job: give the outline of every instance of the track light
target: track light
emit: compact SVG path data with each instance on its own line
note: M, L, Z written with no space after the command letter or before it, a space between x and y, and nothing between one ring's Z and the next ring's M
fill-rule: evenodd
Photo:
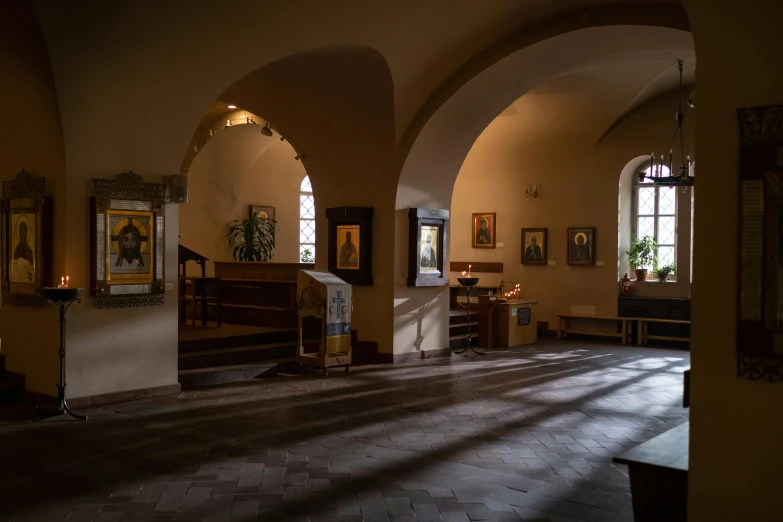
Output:
M268 137L272 137L273 135L272 131L271 130L271 123L267 122L266 125L263 126L261 130L261 134Z
M304 158L304 154L300 154L294 157L295 160L298 161Z

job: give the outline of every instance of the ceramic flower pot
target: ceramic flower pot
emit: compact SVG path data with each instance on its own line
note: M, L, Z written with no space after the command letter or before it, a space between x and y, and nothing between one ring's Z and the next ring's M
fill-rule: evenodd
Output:
M636 279L639 281L645 281L647 276L647 269L635 269Z

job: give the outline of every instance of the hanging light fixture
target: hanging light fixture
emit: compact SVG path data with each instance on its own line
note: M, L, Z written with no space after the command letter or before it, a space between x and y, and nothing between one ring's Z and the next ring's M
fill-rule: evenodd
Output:
M640 183L647 179L660 186L694 186L693 159L688 151L683 126L684 115L682 111L683 107L683 61L679 61L679 93L678 110L676 114L677 126L668 147L668 168L664 163L667 159L663 154L657 159L655 153L651 153L650 160L650 167L639 174ZM673 161L673 150L674 142L679 136L680 156L679 173L675 175Z

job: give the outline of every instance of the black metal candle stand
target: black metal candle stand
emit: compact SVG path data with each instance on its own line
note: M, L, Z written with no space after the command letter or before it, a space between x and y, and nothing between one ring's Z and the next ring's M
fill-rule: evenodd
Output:
M58 353L60 362L59 384L56 384L58 390L57 403L53 409L41 410L42 420L67 414L79 420L87 420L87 416L77 414L70 410L67 404L65 390L66 386L65 379L65 335L66 313L69 307L76 302L81 303L80 296L82 288L58 288L50 287L43 290L48 299L55 303L59 312L60 334L60 345Z
M484 355L484 353L476 351L472 346L472 341L470 327L471 315L470 311L471 303L471 290L476 286L480 279L476 277L464 277L457 279L461 286L465 288L467 297L467 324L468 328L466 336L466 341L467 345L462 349L454 352L455 355L463 354L464 358L468 356L468 351L471 351L476 354L480 355Z

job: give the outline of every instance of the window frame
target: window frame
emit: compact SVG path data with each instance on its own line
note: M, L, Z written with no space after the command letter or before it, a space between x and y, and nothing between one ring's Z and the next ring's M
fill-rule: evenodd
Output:
M315 255L315 244L316 236L315 217L311 218L307 218L303 217L302 206L302 196L310 196L313 200L313 216L315 216L315 206L314 195L312 189L312 184L309 179L309 175L306 174L300 183L299 198L298 202L299 204L299 262L303 264L302 257L302 253L303 247L311 247L313 252L313 258ZM312 236L313 240L312 242L302 242L302 222L310 222L312 225L313 232ZM302 190L305 180L310 184L310 192Z
M653 217L653 238L658 245L659 221L661 217L673 217L674 222L673 244L665 244L657 246L670 247L673 249L673 262L676 263L678 254L677 241L678 232L679 200L675 186L674 201L674 214L660 214L659 204L661 187L652 183L641 183L638 176L642 173L647 174L652 164L648 161L641 165L635 174L631 190L632 205L631 220L631 238L633 242L638 238L639 210L639 205L638 196L640 187L646 187L654 189L654 201L653 214L645 214L640 217ZM658 251L656 251L656 260L653 266L647 269L652 272L655 266L661 267ZM677 276L670 276L673 281Z

